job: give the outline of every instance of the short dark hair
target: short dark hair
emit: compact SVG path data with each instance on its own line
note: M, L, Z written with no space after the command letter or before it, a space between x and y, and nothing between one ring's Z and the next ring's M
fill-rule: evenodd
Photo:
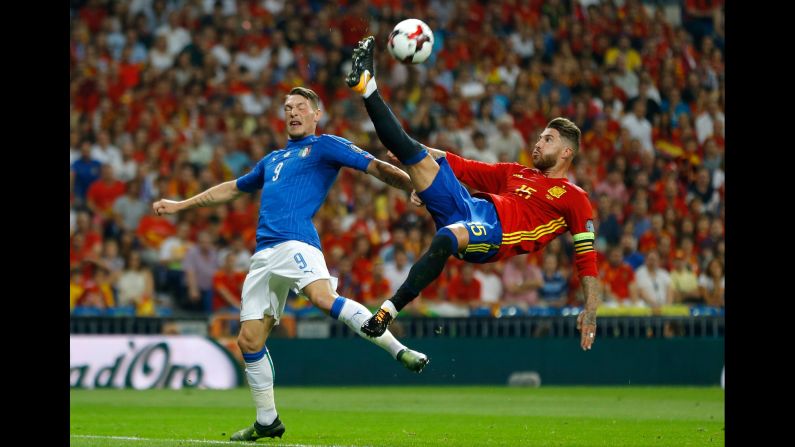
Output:
M310 101L314 109L317 110L319 109L319 96L312 90L308 88L302 87L293 87L287 95L287 96L294 95L298 95L304 97Z
M558 117L553 119L547 124L546 128L556 129L560 133L561 137L569 141L576 156L579 151L581 132L577 125L567 118Z

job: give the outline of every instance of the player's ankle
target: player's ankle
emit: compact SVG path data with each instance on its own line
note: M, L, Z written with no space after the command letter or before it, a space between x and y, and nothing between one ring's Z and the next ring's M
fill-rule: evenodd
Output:
M390 314L394 320L398 316L398 311L395 306L390 300L386 300L381 306L381 309L383 309L390 313Z
M377 90L377 87L375 79L373 75L371 73L371 76L367 83L365 87L364 93L362 94L363 98L367 98L373 93Z

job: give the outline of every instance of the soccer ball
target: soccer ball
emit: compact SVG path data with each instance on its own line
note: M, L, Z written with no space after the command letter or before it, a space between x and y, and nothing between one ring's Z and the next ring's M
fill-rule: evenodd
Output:
M418 64L423 62L430 56L434 42L433 32L425 22L414 18L404 20L397 24L394 28L389 37L387 47L390 53L394 57L399 61L406 64Z

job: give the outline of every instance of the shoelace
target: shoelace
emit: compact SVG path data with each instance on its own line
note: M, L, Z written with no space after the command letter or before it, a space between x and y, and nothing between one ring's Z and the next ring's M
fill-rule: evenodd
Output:
M387 312L382 309L379 309L379 310L375 316L376 321L379 323L384 323L385 319L386 321L386 316Z

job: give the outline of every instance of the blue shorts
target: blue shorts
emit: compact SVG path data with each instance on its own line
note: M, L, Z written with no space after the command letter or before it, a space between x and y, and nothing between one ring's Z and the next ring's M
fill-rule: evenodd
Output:
M463 255L457 254L459 258L472 263L486 263L499 250L502 240L502 229L495 207L490 201L479 198L472 197L467 190L455 176L446 159L443 157L437 160L440 169L429 188L417 194L423 201L434 220L437 231L442 228L457 223L462 223L469 233L470 241Z

